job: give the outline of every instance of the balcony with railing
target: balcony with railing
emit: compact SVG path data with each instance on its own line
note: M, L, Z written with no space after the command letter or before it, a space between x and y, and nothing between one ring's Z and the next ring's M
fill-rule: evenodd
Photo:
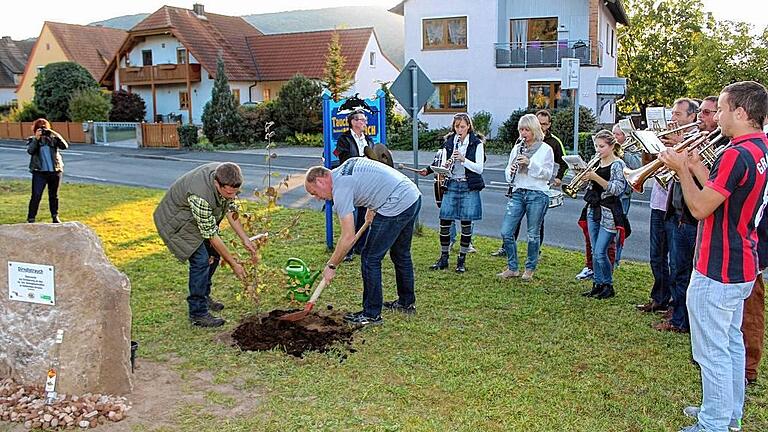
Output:
M526 68L549 67L559 67L563 58L579 58L581 66L601 66L602 60L602 43L593 44L589 41L577 40L562 40L558 41L537 41L521 43L495 43L495 59L497 68Z
M122 67L119 71L120 80L121 84L130 85L172 84L179 83L185 83L187 80L187 70L189 70L189 82L199 82L201 79L201 69L200 64L193 63L188 66L185 64L166 64L150 66L134 67Z

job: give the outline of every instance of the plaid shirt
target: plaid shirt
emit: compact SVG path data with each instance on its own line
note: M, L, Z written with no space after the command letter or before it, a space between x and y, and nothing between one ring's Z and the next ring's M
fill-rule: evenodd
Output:
M190 209L198 225L201 235L205 239L209 239L219 234L219 228L214 216L213 211L209 203L202 198L191 193L188 198ZM227 212L237 212L238 210L235 200L228 200L216 193L216 198L218 203L223 203L227 209Z

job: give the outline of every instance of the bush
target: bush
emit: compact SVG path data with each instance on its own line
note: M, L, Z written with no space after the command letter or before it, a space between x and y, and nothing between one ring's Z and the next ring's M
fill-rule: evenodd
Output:
M45 117L45 113L40 109L37 106L34 102L26 102L19 108L13 108L8 116L9 120L13 122L31 122L37 119Z
M412 118L395 113L388 126L388 130L387 144L390 149L399 150L413 150L412 133ZM419 121L419 150L435 150L441 146L443 142L443 136L450 132L450 128L440 128L429 130L426 122Z
M109 114L109 121L116 122L140 122L144 120L146 115L146 105L144 101L138 94L130 93L124 90L120 90L112 93L112 109Z
M180 143L182 147L192 147L198 144L198 127L193 124L186 124L177 126L177 130L179 138Z
M573 107L554 110L552 118L552 133L558 136L561 140L567 151L571 151L574 149L573 144ZM579 118L579 132L591 132L595 131L596 125L596 119L591 109L580 105Z
M588 132L579 132L579 154L583 160L588 162L595 154L596 152L592 138L594 133Z
M275 101L268 101L254 105L241 105L238 109L243 121L241 132L241 142L250 144L265 141L265 125L271 121L275 121ZM276 137L276 139L282 139L283 137ZM273 125L272 130L275 129Z
M499 128L497 139L503 143L512 144L516 142L519 136L518 128L518 124L521 117L526 114L534 114L539 109L533 108L526 108L514 111L509 117Z
M321 95L322 87L316 82L298 74L292 78L281 88L279 96L276 102L276 120L279 125L278 134L285 136L293 135L295 132L306 133L322 132L322 106Z
M109 113L112 107L109 93L105 93L97 89L78 90L72 97L69 104L69 117L74 122L97 121L107 121L109 118Z
M40 70L33 84L35 90L34 103L45 113L45 117L50 121L63 121L72 120L69 116L69 103L74 94L79 91L93 89L98 89L98 84L86 69L78 64L71 62L59 62L48 64Z
M305 134L296 132L294 136L290 136L286 138L286 142L291 145L310 147L324 147L323 134L321 133L317 133Z
M474 129L485 137L490 138L491 131L492 115L489 111L480 111L472 114L472 123Z

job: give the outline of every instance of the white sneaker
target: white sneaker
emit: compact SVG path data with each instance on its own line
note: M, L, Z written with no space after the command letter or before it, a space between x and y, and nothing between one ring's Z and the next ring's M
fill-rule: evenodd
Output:
M579 280L584 280L591 279L594 275L594 274L593 270L589 269L588 267L584 267L581 272L576 275L576 279Z
M472 245L474 244L470 243L467 250L468 253L476 253L477 251L477 249Z

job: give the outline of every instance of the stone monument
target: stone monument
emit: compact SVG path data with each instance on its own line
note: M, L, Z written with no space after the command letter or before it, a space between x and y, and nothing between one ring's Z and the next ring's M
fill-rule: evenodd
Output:
M57 330L63 330L63 339L58 348L57 392L69 394L97 393L122 395L132 392L130 355L131 326L130 287L129 279L108 261L98 237L90 228L79 222L68 222L61 224L30 224L0 225L0 347L0 378L9 377L23 384L44 386L52 357Z

